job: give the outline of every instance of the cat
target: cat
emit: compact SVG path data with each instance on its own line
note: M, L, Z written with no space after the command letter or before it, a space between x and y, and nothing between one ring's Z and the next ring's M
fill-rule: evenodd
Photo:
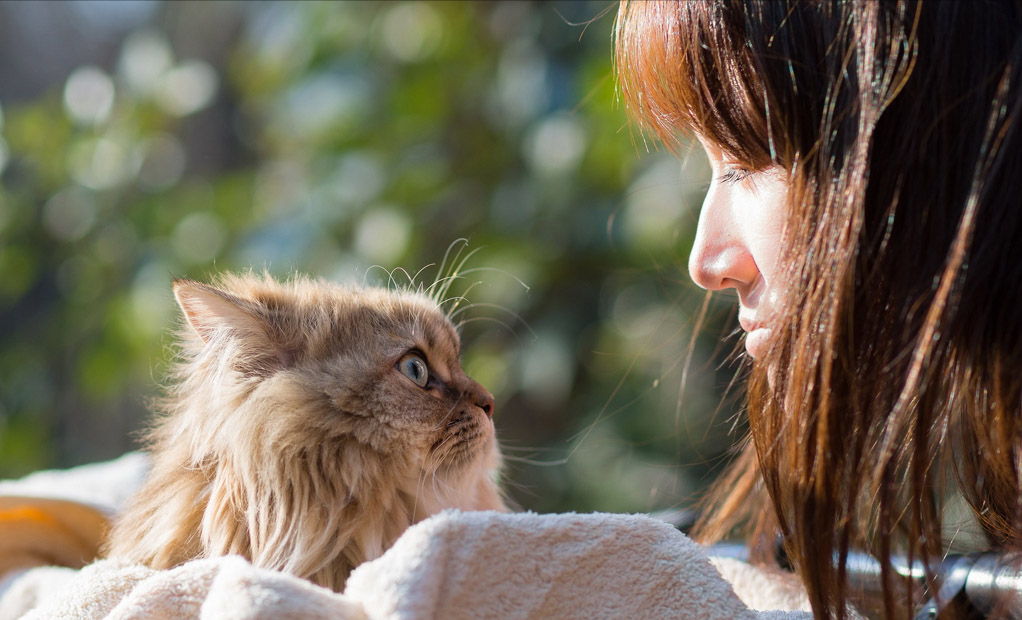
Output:
M153 463L147 481L115 522L106 549L107 555L157 568L169 568L196 558L240 554L257 566L284 571L340 592L351 569L382 554L408 526L446 508L507 511L495 478L500 461L493 424L494 398L484 388L461 370L459 335L434 298L418 292L338 285L299 276L285 282L249 273L224 275L213 285L178 279L172 289L184 316L180 356L165 396L156 405L158 416L146 439Z

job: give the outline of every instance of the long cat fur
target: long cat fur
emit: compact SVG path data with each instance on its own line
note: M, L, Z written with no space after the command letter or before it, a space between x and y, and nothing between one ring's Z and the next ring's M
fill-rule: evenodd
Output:
M285 571L338 591L355 565L380 556L408 526L445 508L507 510L493 477L500 461L492 423L493 397L460 369L458 334L432 297L413 292L341 286L299 277L282 284L265 275L225 275L213 286L182 280L175 283L174 292L187 320L180 334L181 354L147 440L153 466L146 483L115 523L107 547L108 555L167 569L192 559L239 553L258 566ZM423 389L398 370L397 363L408 351L418 351L429 363L431 383Z

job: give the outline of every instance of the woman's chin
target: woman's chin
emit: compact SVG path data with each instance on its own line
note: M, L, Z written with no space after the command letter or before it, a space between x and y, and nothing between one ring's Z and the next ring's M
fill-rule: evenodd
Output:
M766 328L758 328L748 333L745 340L745 348L749 355L754 359L761 359L768 349L773 330Z

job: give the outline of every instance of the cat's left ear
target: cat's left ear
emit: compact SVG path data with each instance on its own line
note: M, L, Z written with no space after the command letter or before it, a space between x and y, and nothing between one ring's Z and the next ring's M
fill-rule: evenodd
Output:
M262 316L258 305L212 286L180 278L173 283L174 295L189 325L207 345L218 336L225 336L241 340L249 351L258 352L259 356L271 357L280 365L287 365L291 359L272 337L270 327ZM272 360L266 359L260 366Z
M173 285L174 295L189 325L204 342L208 343L219 333L230 333L247 338L265 337L265 329L255 312L246 301L211 286L188 280L176 280Z

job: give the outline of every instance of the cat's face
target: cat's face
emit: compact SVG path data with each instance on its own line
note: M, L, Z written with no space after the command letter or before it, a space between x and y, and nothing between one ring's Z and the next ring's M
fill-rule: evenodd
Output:
M418 294L366 288L348 288L306 280L281 283L249 276L228 277L216 287L181 280L174 286L176 296L193 331L193 346L204 347L219 379L244 386L242 401L222 413L227 418L217 428L247 428L245 434L264 449L297 452L299 446L325 448L353 441L378 453L408 460L424 475L454 477L470 467L494 467L497 459L493 423L494 401L490 393L461 370L459 338L454 328L432 299Z

